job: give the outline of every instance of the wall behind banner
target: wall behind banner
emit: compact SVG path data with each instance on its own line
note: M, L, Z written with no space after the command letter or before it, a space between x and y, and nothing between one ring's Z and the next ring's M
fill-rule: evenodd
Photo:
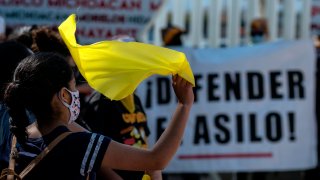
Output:
M92 0L88 1L80 0L40 0L24 1L4 0L0 0L0 16L3 16L6 20L7 26L13 27L23 25L50 25L54 26L58 25L68 17L71 13L76 13L78 17L78 24L77 33L80 43L92 43L94 42L108 39L113 36L121 34L125 34L131 36L136 37L145 24L149 21L153 13L160 7L162 0L120 0L116 1L112 0Z
M251 47L246 47L222 49L191 49L183 48L177 49L186 53L194 73L196 81L195 96L195 101L183 141L179 150L165 172L210 172L215 171L219 172L234 171L280 171L309 169L315 167L317 163L317 149L315 107L315 74L316 64L314 48L311 41L291 41L289 42L279 42ZM172 112L176 101L174 94L170 89L170 77L154 76L142 82L137 91L145 105L152 132L158 132L150 138L152 144L158 138L170 119L168 112Z

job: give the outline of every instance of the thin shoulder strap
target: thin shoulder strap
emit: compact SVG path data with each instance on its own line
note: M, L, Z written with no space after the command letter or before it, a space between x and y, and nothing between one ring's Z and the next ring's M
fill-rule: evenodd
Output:
M73 132L65 132L61 134L48 145L35 159L31 161L31 162L19 175L22 180L38 163L54 148L59 142L72 133Z
M12 180L14 179L14 175L16 175L14 171L15 167L15 160L17 156L17 152L16 145L17 140L15 135L13 135L12 138L11 147L10 156L8 170L7 168L8 174L7 178L8 180Z
M16 145L17 140L15 135L13 135L12 138L11 147L10 156L9 165L9 169L10 169L14 170L15 162L15 158L17 154Z

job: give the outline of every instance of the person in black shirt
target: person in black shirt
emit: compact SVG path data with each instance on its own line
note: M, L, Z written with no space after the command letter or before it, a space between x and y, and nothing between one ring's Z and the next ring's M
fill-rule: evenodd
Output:
M107 136L120 143L140 148L148 149L148 141L147 139L150 133L147 123L147 117L144 111L143 107L139 98L136 94L132 94L125 98L121 100L117 101L113 101L109 99L100 93L96 91L90 98L84 111L82 118L89 127L90 131L100 133ZM124 179L137 179L141 180L145 172L142 171L132 171L114 170ZM161 178L161 171L155 172L146 172L146 173L151 175L152 179Z
M100 133L107 136L120 143L140 148L148 149L148 137L150 133L147 122L147 117L145 113L139 97L135 94L131 94L128 96L118 101L113 100L113 101L96 91L90 97L88 102L84 105L82 113L80 118L79 123L84 122L84 126L87 126L90 131ZM151 175L151 179L162 179L161 171L144 172L145 171L132 171L116 170L114 171L124 179L137 180L141 180L141 179L145 173ZM113 38L115 40L125 42L131 42L136 40L128 36L120 35Z

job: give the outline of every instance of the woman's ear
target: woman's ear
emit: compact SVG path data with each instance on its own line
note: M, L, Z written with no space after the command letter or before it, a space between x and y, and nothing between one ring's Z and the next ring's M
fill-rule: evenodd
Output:
M59 92L59 94L58 94L61 101L63 101L67 103L67 104L71 104L71 99L72 101L70 93L65 89L67 88L62 88Z

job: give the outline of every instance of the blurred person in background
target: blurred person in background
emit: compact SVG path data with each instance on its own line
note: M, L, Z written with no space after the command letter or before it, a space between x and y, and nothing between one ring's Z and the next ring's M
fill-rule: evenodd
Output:
M4 42L6 39L6 33L5 35L6 30L5 32L6 28L5 20L1 15L0 18L0 42Z
M316 112L317 126L318 132L317 130L318 150L318 162L317 166L313 169L312 169L305 171L305 180L309 180L320 179L320 130L320 94L318 93L316 93ZM316 82L316 92L320 92L320 71L319 73L320 67L320 35L317 35L314 40L316 57L317 59Z
M182 44L181 36L186 32L175 26L169 25L169 26L161 30L162 40L163 42L163 46L181 46Z
M8 36L8 40L19 42L29 48L34 52L53 52L58 53L66 58L68 62L72 67L75 74L77 83L77 87L80 93L81 101L84 102L86 97L91 94L93 90L86 82L79 72L74 62L68 49L62 39L56 27L42 26L33 25L31 26L24 26L13 29L11 33Z
M79 124L86 126L93 132L96 132L107 136L120 143L139 148L148 149L148 137L150 133L147 122L147 117L139 97L135 94L132 94L118 101L111 100L98 92L94 92L89 99L88 103L84 105L82 113ZM156 180L162 179L161 171L135 171L115 170L115 172L125 180L141 180L145 173L151 176L151 179ZM112 40L127 42L136 41L131 37L123 35L112 37ZM85 125L81 124L85 122Z
M4 103L3 100L4 91L7 85L12 79L14 70L20 61L26 57L32 54L31 50L28 49L24 46L16 42L9 41L7 42L0 43L0 171L5 168L8 167L10 150L11 144L12 135L10 131L9 120L10 118L7 107ZM29 120L28 125L32 124L35 121L33 117L29 116Z
M250 29L251 29L250 33L251 41L252 44L256 44L261 43L267 41L268 37L268 27L267 20L264 18L256 18L258 19L253 19L250 25Z
M13 29L12 29L8 32L7 39L9 41L14 41L18 42L22 44L28 48L31 49L32 44L33 42L32 35L32 31L38 27L35 25L31 26L23 26L17 27Z

